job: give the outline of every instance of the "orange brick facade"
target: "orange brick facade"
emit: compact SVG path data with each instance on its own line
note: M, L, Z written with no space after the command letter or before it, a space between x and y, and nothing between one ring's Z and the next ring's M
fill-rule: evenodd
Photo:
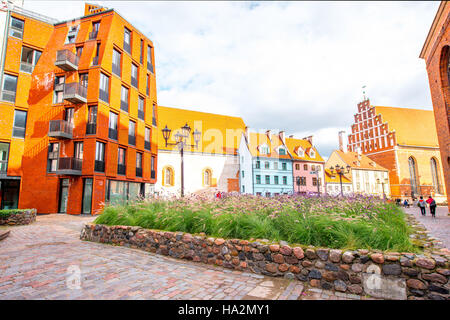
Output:
M39 213L50 213L63 212L71 214L98 213L105 203L115 197L126 199L132 196L145 196L151 192L156 181L157 163L157 138L156 133L157 103L153 42L114 11L86 5L84 17L71 21L52 24L11 12L24 23L23 40L8 36L4 73L18 76L16 100L12 103L1 102L1 117L9 126L1 126L0 142L9 142L8 176L21 176L18 208L36 208ZM21 72L21 53L24 47L37 49L43 53L31 73ZM27 110L25 138L19 139L11 138L14 109ZM120 54L119 71L113 69L113 49ZM123 170L119 172L119 147L125 151ZM115 129L111 129L111 112L117 116ZM50 148L51 143L59 145L55 153ZM132 76L132 64L137 68L137 76ZM134 134L129 134L132 121L135 125ZM62 91L62 99L58 98L59 87ZM136 158L142 156L139 167ZM104 75L108 80L105 88L104 84ZM124 87L129 94L123 96ZM64 78L62 86L57 82Z
M450 4L446 1L442 1L431 27L422 50L420 54L420 58L424 59L428 76L437 130L444 172L446 189L449 190L450 186L450 110L449 106L450 102L450 92L449 85L450 75L449 71L450 41ZM447 200L449 204L449 213L450 211L450 202L447 194Z

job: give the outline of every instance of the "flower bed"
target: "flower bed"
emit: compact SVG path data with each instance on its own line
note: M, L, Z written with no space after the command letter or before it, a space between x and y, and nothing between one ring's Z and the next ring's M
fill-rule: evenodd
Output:
M284 196L269 198L247 196L230 196L220 200L195 197L165 201L159 200L123 206L106 207L102 215L95 220L97 224L139 226L150 229L187 232L193 234L203 233L210 236L225 238L251 239L281 240L294 244L309 245L340 249L372 249L417 252L421 250L410 241L412 230L405 221L405 213L395 205L370 197L354 197L348 198L324 197Z
M37 213L36 209L12 209L8 210L0 210L0 225L23 225L32 223L32 222L36 221L36 213Z

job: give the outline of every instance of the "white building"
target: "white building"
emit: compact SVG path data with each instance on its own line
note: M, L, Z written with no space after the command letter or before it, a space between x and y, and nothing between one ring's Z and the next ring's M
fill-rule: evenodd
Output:
M192 133L196 130L201 132L201 137L197 148L189 146L184 149L184 194L197 193L214 193L218 191L227 192L239 192L239 161L237 150L245 125L241 118L167 107L158 106L158 178L154 190L160 195L181 195L181 154L175 143L176 132L181 132L180 128L187 124L191 129L189 144L195 144ZM161 130L167 126L171 131L167 146Z
M344 175L341 177L335 173L331 173L329 169L325 169L326 194L333 196L340 195L341 193L345 196L351 195L353 192L353 188L350 174Z

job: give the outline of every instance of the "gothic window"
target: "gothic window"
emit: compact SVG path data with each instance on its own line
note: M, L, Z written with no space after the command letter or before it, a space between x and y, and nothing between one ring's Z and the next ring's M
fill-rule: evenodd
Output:
M434 157L430 160L432 176L433 181L433 185L435 193L441 194L442 192L440 184L439 174L437 161Z
M408 161L409 165L410 177L411 195L414 197L419 193L418 190L418 180L417 171L416 162L413 157L409 157Z

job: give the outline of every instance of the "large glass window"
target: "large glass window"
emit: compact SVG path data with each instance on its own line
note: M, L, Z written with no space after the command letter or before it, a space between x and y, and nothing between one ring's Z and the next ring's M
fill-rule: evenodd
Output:
M119 148L118 151L118 174L125 175L126 173L126 149L122 148Z
M105 102L109 103L109 77L105 75L102 73L100 73L100 77L99 94L99 98Z
M17 88L17 77L12 75L6 74L5 73L3 78L2 95L2 100L15 103L16 90Z
M50 172L55 172L57 169L59 154L59 143L50 143L48 147L48 158L47 171Z
M108 185L107 200L109 201L111 205L118 204L122 204L126 202L127 200L128 190L128 186L127 182L120 181L108 180Z
M439 174L437 161L435 158L431 158L430 162L432 175L433 185L435 193L441 194L442 192L440 184L440 179Z
M105 152L105 144L97 141L96 143L96 147L95 164L94 170L100 172L104 172L105 168L104 156Z
M96 130L97 112L97 106L89 106L88 111L88 119L87 123L86 134L96 134Z
M265 177L265 182L266 184L270 184L270 177L271 176L267 175Z
M24 22L23 20L20 20L14 17L11 17L11 22L10 31L9 35L17 38L21 39L23 38Z
M117 132L118 120L118 116L116 113L110 112L109 119L109 130L108 137L112 139L117 140L118 136Z
M152 50L151 46L148 46L147 51L147 67L149 71L153 72L152 55Z
M129 52L127 53L131 54L131 31L129 29L125 28L124 29L124 40L123 47L124 51Z
M0 174L6 174L7 170L8 161L9 149L9 144L7 143L0 143Z
M131 85L137 88L138 86L138 67L133 63L132 62L131 71Z
M22 47L22 53L21 58L20 71L26 72L31 74L40 57L42 52L37 50L32 49L27 47Z
M14 117L13 131L12 136L18 138L25 138L25 133L27 116L27 112L25 111L19 110L15 110Z
M410 174L410 178L411 194L414 198L419 192L418 191L418 183L417 172L416 163L413 157L409 157L408 161Z
M256 184L261 184L261 176L260 175L256 175Z
M120 77L121 75L121 53L115 49L113 49L112 66L112 72L118 76Z
M136 176L138 177L142 177L142 153L138 152L137 154L136 152Z
M135 129L136 123L134 121L130 121L129 124L129 144L131 145L135 145Z
M76 159L78 159L82 160L83 158L83 142L74 142L74 154Z
M138 102L138 118L142 120L146 119L145 118L144 103L144 98L140 96L139 95Z
M85 178L84 181L83 191L82 208L82 213L85 214L90 214L91 212L92 198L92 193L93 179L91 178Z
M152 109L152 124L156 126L157 125L156 118L156 104L153 104Z
M54 104L63 103L64 99L64 92L65 76L55 76L54 89L54 97L53 102Z
M128 99L129 89L123 86L121 88L121 110L128 112L128 103L129 97Z
M151 133L150 128L146 127L145 128L145 137L144 141L145 143L144 148L147 150L151 150L151 141L150 143Z

